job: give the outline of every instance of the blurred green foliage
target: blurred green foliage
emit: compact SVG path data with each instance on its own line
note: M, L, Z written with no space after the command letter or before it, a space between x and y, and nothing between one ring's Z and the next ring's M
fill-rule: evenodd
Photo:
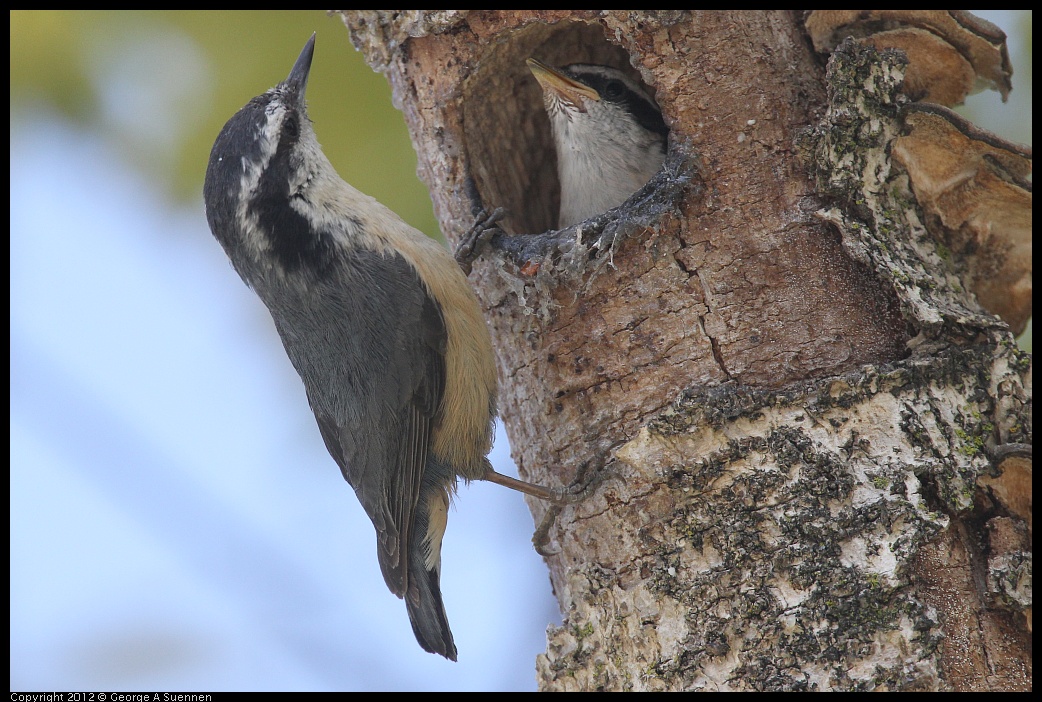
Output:
M317 31L316 52L308 88L309 110L323 148L344 179L373 196L426 233L439 236L427 189L416 177L416 159L402 115L392 105L390 86L383 76L372 71L354 49L341 19L321 11L11 11L11 90L12 122L41 102L100 135L179 199L201 201L201 187L211 145L224 122L251 98L283 80L310 34Z

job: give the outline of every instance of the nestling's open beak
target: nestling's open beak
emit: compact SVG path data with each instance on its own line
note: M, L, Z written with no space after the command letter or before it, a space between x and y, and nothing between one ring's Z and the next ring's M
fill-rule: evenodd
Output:
M526 62L529 68L542 87L545 95L548 90L555 96L580 111L586 111L580 98L585 98L589 100L600 101L600 96L596 90L565 75L556 69L533 58L529 58Z

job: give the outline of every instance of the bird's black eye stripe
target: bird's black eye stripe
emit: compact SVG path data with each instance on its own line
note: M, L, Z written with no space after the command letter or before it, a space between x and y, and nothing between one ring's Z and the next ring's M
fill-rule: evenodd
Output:
M664 138L668 135L669 131L658 108L639 96L630 92L627 101L629 110L632 112L637 120L644 128L657 133Z
M620 80L606 77L597 73L575 71L571 76L596 90L604 99L624 106L644 128L654 132L665 138L669 131L658 108L646 98L633 90Z
M295 141L299 138L300 132L300 126L298 117L294 114L289 114L283 122L282 129L283 139L291 141Z

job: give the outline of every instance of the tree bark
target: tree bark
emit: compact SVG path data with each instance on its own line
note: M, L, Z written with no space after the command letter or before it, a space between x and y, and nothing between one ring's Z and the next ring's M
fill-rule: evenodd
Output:
M501 380L500 410L522 479L553 486L608 475L587 499L561 509L529 499L537 524L553 509L546 563L566 621L551 631L536 670L543 690L832 689L1027 689L1030 685L1030 507L1010 500L1030 478L1030 449L1005 462L995 457L1009 444L1030 444L1030 359L1018 351L1006 325L981 309L927 235L907 180L889 162L889 146L899 133L901 61L858 46L835 51L828 74L795 13L741 12L345 12L353 40L374 68L386 74L409 126L444 234L456 243L483 209L506 208L503 230L470 274L493 333ZM548 232L558 209L554 154L538 88L524 64L529 55L557 65L580 62L613 64L652 86L672 134L665 169L625 206L561 232Z

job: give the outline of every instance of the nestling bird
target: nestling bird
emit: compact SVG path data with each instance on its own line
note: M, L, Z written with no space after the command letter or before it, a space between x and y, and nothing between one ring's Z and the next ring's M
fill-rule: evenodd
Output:
M448 504L458 478L489 480L553 500L555 492L495 473L486 456L491 446L496 408L497 378L490 336L475 295L450 252L341 179L321 149L306 110L305 93L316 39L312 34L285 81L250 101L225 124L214 144L206 173L204 194L208 224L238 273L268 307L290 360L301 377L325 445L375 526L380 567L389 590L405 600L415 636L423 648L455 661L457 653L444 608L440 588L441 545L446 526Z
M558 228L568 227L621 204L651 179L664 162L668 131L657 104L637 82L614 67L590 64L573 64L557 69L530 57L526 62L542 88L544 105L552 126L561 192Z

